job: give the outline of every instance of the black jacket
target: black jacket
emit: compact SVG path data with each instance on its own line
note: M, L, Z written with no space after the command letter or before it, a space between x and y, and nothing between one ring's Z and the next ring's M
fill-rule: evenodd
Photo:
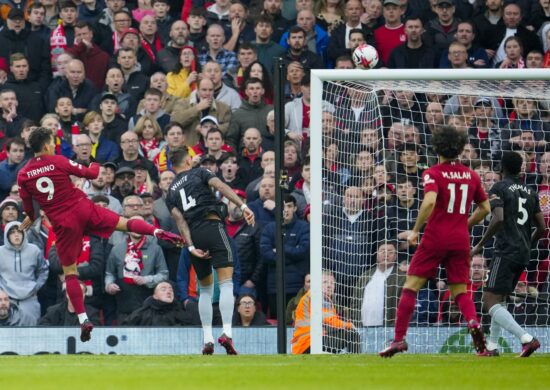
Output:
M166 303L155 299L151 296L145 300L142 307L139 308L130 314L122 323L122 325L143 326L181 326L194 325L188 312L185 311L181 305L181 303L175 300L171 303Z
M68 310L68 302L66 298L62 302L49 307L45 315L38 320L38 325L47 326L79 326L79 321L76 313L70 313ZM99 311L91 306L86 306L86 313L90 321L95 325L99 325Z
M22 116L33 120L39 122L43 115L46 113L44 103L44 97L41 86L37 81L32 81L28 79L16 81L12 74L10 74L2 89L11 89L15 91L19 104L18 111Z
M437 62L435 51L431 48L424 44L419 49L411 49L407 47L407 42L398 46L391 52L387 66L392 69L413 69L436 68ZM414 63L409 60L412 52L416 51L418 62Z
M345 44L346 36L346 23L339 25L332 31L327 51L329 59L334 62L338 57L349 54L348 50ZM374 35L373 31L365 24L361 24L361 29L363 30L366 41L369 45L375 46L375 42Z
M15 53L23 53L28 60L29 64L29 74L28 78L33 81L38 81L44 91L48 87L51 76L51 67L49 47L49 42L45 42L39 34L32 33L27 29L23 30L18 34L7 28L3 28L0 32L0 57L3 57L9 64L9 56Z
M97 93L91 81L86 79L84 81L77 89L76 97L73 97L72 90L68 82L65 78L62 82L56 83L48 89L47 96L47 106L48 112L54 112L57 100L61 97L67 97L71 99L75 108L83 108L88 109L93 99ZM80 115L76 118L80 121L84 115Z
M262 281L264 272L264 266L261 258L260 245L261 227L259 223L256 223L253 227L243 221L243 224L238 228L233 237L236 245L241 269L240 282L241 285L250 279L256 286Z

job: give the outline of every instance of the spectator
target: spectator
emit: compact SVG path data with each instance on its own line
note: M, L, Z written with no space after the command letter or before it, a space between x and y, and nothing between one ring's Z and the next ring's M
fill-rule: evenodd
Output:
M92 143L90 137L86 134L78 134L73 136L73 145L74 156L71 158L75 161L83 165L88 166L96 160L91 156L92 147Z
M7 292L1 289L0 290L0 326L36 326L36 319L32 317L26 313L20 310L17 304L11 302Z
M160 38L162 46L166 46L171 38L170 35L171 28L174 21L169 13L170 9L170 4L169 0L153 0L152 5L157 26L158 34ZM158 52L157 55L157 64L159 64L158 59Z
M153 183L147 171L147 167L140 162L134 166L135 177L134 180L135 193L141 196L144 201L144 205L147 198L142 195L148 194L150 198L155 191L155 183ZM152 214L152 198L149 203L150 207L150 215L146 216L144 207L141 214L146 219L148 223L152 223L146 217L150 217ZM142 161L148 161L147 159Z
M171 283L162 281L155 286L153 295L145 299L142 306L137 309L133 312L123 321L122 325L133 326L154 326L158 327L175 326L182 326L195 325L190 316L184 309L180 302L175 299L173 288Z
M46 314L38 320L38 326L77 326L79 323L78 317L72 304L69 299L66 290L63 299L61 302L47 308ZM85 307L86 313L89 319L94 325L100 325L99 311L96 307L92 306L85 302ZM82 294L86 297L86 285L81 280L80 285L82 289Z
M135 174L134 170L127 166L118 168L115 174L115 180L114 185L110 194L120 202L121 202L129 196L135 192L134 184ZM141 204L138 206L141 207Z
M458 21L455 17L456 8L455 7L454 0L436 0L434 11L437 15L437 17L430 20L426 27L426 35L430 43L433 47L436 53L436 58L441 58L442 53L455 38L458 26Z
M270 19L272 39L275 42L279 42L282 36L287 30L291 23L282 14L282 0L265 0L263 3L263 9L260 16L256 20L256 36L258 39L258 34L257 27L260 20L267 20L268 17Z
M292 26L289 30L286 40L287 51L283 59L287 65L294 61L299 62L304 68L311 69L320 69L324 68L323 59L318 55L310 50L307 45L306 37L306 33L300 26ZM284 35L282 39L286 38Z
M413 248L410 247L406 239L408 232L412 229L417 216L419 207L418 200L416 196L417 190L414 182L410 177L403 176L398 179L397 190L397 198L395 204L390 207L387 212L388 226L388 238L398 240L398 248L399 252L405 251L414 252Z
M389 128L393 122L400 122L409 126L413 125L418 128L423 125L422 118L422 110L415 94L413 91L394 91L393 93L394 99L391 99L389 105L382 108L382 113L384 117L384 125ZM390 112L385 112L387 110Z
M37 298L38 291L46 282L48 275L48 264L39 248L33 244L29 244L25 233L19 230L20 222L14 221L5 225L4 232L4 243L0 248L0 276L0 289L4 290L9 296L11 300L17 304L20 311L24 312L36 321L40 316L40 305Z
M4 245L4 237L6 230L6 225L11 222L17 221L21 219L21 212L19 204L13 197L8 197L0 203L0 229L1 227L0 236L0 245Z
M317 23L320 27L330 35L335 28L340 25L344 23L344 1L338 0L337 2L333 1L332 2L325 0L314 3L314 10Z
M513 35L519 38L523 45L524 52L527 53L534 49L538 50L542 50L542 45L535 32L529 30L521 24L522 16L521 8L516 3L509 3L504 6L502 19L503 23L497 26L494 32L489 38L490 40L485 47L495 51L495 54L492 60L492 64L497 64L504 60L506 56L505 49L505 42L507 38Z
M450 43L447 55L449 63L451 69L462 69L471 68L471 66L468 62L468 52L466 46L456 40L455 42Z
M301 79L301 97L293 99L291 102L285 104L285 128L286 134L289 139L298 143L301 143L303 139L309 137L310 111L311 102L310 85L310 77L307 75Z
M27 9L28 16L28 20L30 27L31 32L38 34L44 41L49 42L51 30L45 23L45 19L46 7L41 3L31 3Z
M304 68L301 63L297 61L292 61L287 66L287 77L286 75L287 83L285 86L285 98L287 101L302 97L301 87L301 81L305 76L305 72Z
M182 20L176 20L171 24L169 32L169 40L157 54L157 63L166 74L174 70L177 65L181 60L181 53L183 48L187 46L192 47L192 43L188 42L189 32L188 25ZM164 4L161 1L160 4Z
M227 0L217 0L207 8L206 19L209 26L213 24L217 24L221 26L225 26L230 26L229 19L229 9L231 5L231 2ZM230 27L228 27L229 31Z
M153 161L154 165L160 173L161 173L168 169L172 169L171 162L169 158L169 150L180 147L185 147L186 142L186 138L182 126L177 122L171 122L165 127L166 133L165 138L166 144L157 155ZM194 153L191 149L189 155L194 156Z
M262 138L262 143L261 145L264 151L273 151L275 147L275 114L274 109L268 112L266 119L267 135Z
M196 52L194 48L189 46L184 46L180 51L179 57L178 61L167 75L167 85L168 83L167 93L182 98L187 98L191 92L197 88L198 76L200 72L200 64L196 56Z
M274 211L275 212L275 177L263 177L260 183L259 194L259 198L247 204L255 214L257 222L265 224L275 221Z
M147 115L143 115L138 120L133 131L138 135L141 153L152 162L164 146L164 143L162 131L156 119Z
M284 200L283 223L285 225L284 254L286 263L285 276L285 295L284 308L288 303L296 294L302 286L304 277L309 271L309 244L310 236L308 223L297 218L295 214L297 210L296 201L293 196L287 195ZM277 256L275 246L275 222L271 222L264 227L261 236L260 243L262 258L266 265L267 271L267 290L270 314L271 318L276 318L277 298L276 289L275 266Z
M134 130L135 124L139 119L142 116L146 115L155 119L158 123L161 128L164 128L170 121L170 115L165 113L161 106L162 92L154 88L150 88L145 91L143 109L139 111L136 115L131 118L128 125L129 130Z
M219 169L217 173L218 178L223 182L232 188L242 190L244 189L243 181L241 173L239 170L239 166L237 162L237 156L233 152L227 153L227 152L222 154L222 155L218 161Z
M229 14L230 30L225 30L225 36L229 37L225 43L224 48L229 51L238 52L243 44L246 45L255 40L255 34L253 26L247 21L248 17L248 11L244 4L240 2L235 2L229 6Z
M55 87L48 90L47 98L49 112L53 111L59 98L64 97L68 97L71 101L73 106L72 115L79 120L83 118L95 95L96 91L90 80L86 79L84 64L79 60L75 59L70 61L67 65L66 72L67 77L65 81L55 85Z
M289 302L287 306L286 313L286 317L287 325L293 325L295 320L295 312L298 305L302 297L310 290L311 282L311 276L309 273L304 276L304 282L303 286L293 298Z
M47 88L51 79L51 68L49 48L49 43L42 39L39 34L32 34L30 30L25 27L24 13L21 9L14 8L9 12L5 27L0 31L0 56L8 63L10 55L18 52L26 54L29 64L29 80L39 82L43 90Z
M121 214L123 210L121 204L119 200L108 193L110 188L107 184L106 178L107 174L107 170L112 168L115 164L113 163L105 163L100 168L98 177L89 181L89 187L87 187L85 191L87 195L91 198L97 195L102 195L107 197L108 203L108 208L118 214Z
M44 16L45 20L45 24L51 29L53 29L58 26L59 13L58 2L51 0L41 0L40 3L44 6L46 11Z
M188 17L187 22L189 26L189 39L194 47L198 49L199 53L207 49L208 44L206 42L206 31L205 27L207 23L205 16L206 14L204 7L196 6L191 9Z
M92 23L101 15L101 11L106 6L98 0L87 0L79 4L77 12L79 21L84 21Z
M243 148L240 155L239 165L240 165L242 174L243 182L245 188L252 181L262 176L263 171L261 167L261 156L263 152L261 147L262 139L260 131L255 128L248 128L243 135Z
M206 154L213 157L216 161L220 159L224 153L230 153L234 150L226 144L223 132L217 127L214 127L207 131L205 145L206 150Z
M303 217L306 206L310 204L311 200L311 185L310 180L311 176L310 169L310 160L308 155L305 159L301 169L301 179L296 182L294 186L294 190L291 195L296 199L297 205L297 211L299 216Z
M364 8L364 12L361 16L360 21L368 27L374 29L384 24L382 15L383 5L381 0L371 0L365 4ZM407 14L407 10L405 10L405 18L410 17ZM405 7L408 7L409 3L405 3Z
M404 44L397 46L391 53L387 65L390 68L403 68L407 69L434 68L436 62L435 53L431 47L425 43L422 37L423 33L423 23L420 17L413 16L405 22L405 33L407 40Z
M17 107L22 117L28 118L34 121L39 121L45 113L45 109L43 101L44 97L41 86L37 81L32 81L28 78L29 74L29 63L26 57L20 53L15 53L10 56L10 73L2 89L15 91L18 102L26 102L21 107Z
M501 143L500 130L496 122L495 112L492 101L487 98L479 97L474 104L474 115L472 125L469 130L470 142L475 149L482 160L489 160L500 161Z
M3 200L9 195L12 185L16 183L19 170L25 165L26 161L24 161L25 155L25 144L22 138L10 138L6 144L7 158L0 163L0 199Z
M486 8L485 12L478 15L473 19L478 32L478 39L480 44L485 50L492 64L498 46L498 42L495 42L495 37L501 25L503 25L502 19L503 13L503 0L486 0L485 4Z
M247 128L255 128L259 130L262 135L267 133L266 122L266 118L267 114L273 107L264 103L264 96L265 92L261 79L250 78L245 85L245 92L247 99L242 104L241 108L234 112L232 116L227 135L227 143L236 150L240 150L240 141Z
M102 15L97 19L96 28L98 32L98 40L102 49L109 54L112 55L117 53L121 47L120 42L121 41L123 32L130 28L132 24L132 18L130 13L125 7L125 0L106 0L106 8L102 11Z
M327 63L326 59L327 55L326 53L329 41L329 36L326 31L316 24L315 16L312 9L304 9L299 11L296 20L298 28L299 26L305 33L305 49L317 54L322 59L324 63ZM281 46L288 48L288 34L285 33L282 37L280 42Z
M401 293L401 289L405 280L405 273L399 266L397 262L397 250L392 241L379 245L376 255L376 264L370 268L360 276L355 287L352 302L355 306L351 311L361 317L353 319L355 322L364 326L393 326L396 315L398 299Z
M225 39L224 29L218 24L213 24L208 27L206 37L206 41L208 44L208 51L199 55L199 61L203 67L207 62L212 61L218 62L221 67L222 73L224 76L229 73L230 74L234 72L238 66L238 61L234 52L225 49L223 46ZM217 0L220 1L228 1L226 0Z
M283 162L284 168L287 172L290 180L293 182L296 180L296 176L300 174L301 170L301 166L300 147L296 142L292 141L285 141L284 146L284 151Z
M379 27L374 31L375 43L380 58L384 64L388 64L391 52L398 46L402 44L406 41L405 28L401 21L401 17L404 11L399 0L385 0L383 6L383 13L385 24Z
M133 233L128 233L128 239L114 246L107 261L105 279L105 289L108 294L115 295L117 302L117 315L119 323L123 322L128 315L141 306L147 297L151 295L153 289L160 283L168 280L168 272L164 256L160 247L154 238ZM131 217L135 219L143 217Z
M95 89L99 91L104 87L106 74L107 73L110 56L97 45L93 41L94 35L92 27L90 23L85 21L80 21L75 24L75 45L65 51L70 54L76 59L82 61L85 71L86 76L92 83Z
M508 68L516 68L518 69L525 68L525 61L523 57L523 45L521 41L517 36L511 36L505 39L504 45L505 57L501 62L495 64L495 68L507 69Z
M119 159L115 162L119 168L126 167L132 168L139 163L146 167L152 180L156 182L158 181L158 172L154 164L146 158L139 155L139 142L138 135L132 131L126 131L121 137L121 142L122 154Z
M240 90L243 86L245 80L245 73L250 74L250 67L252 63L257 62L256 48L249 43L243 43L239 48L237 54L237 58L239 62L239 65L234 74L231 75L232 79L232 84L235 89ZM258 77L261 79L263 77Z
M349 32L353 29L362 29L364 33L364 37L368 44L373 45L375 42L373 33L370 27L360 21L363 10L362 3L358 0L350 0L346 2L344 13L346 23L338 26L332 31L328 48L328 56L330 60L335 62L338 57L348 54L348 50L350 46L349 38L350 36Z
M537 142L536 147L540 148L544 148L549 140L550 129L548 123L541 120L540 112L536 101L532 99L514 98L512 102L514 109L511 115L512 119L504 129L502 129L501 138L505 149L512 149L520 143L520 135L525 130L531 130L534 134Z
M531 50L527 55L525 60L525 64L526 68L543 68L545 64L545 55L541 52L538 50Z
M259 16L256 20L255 25L256 40L253 43L256 49L258 61L264 65L270 72L274 72L274 66L273 57L281 57L286 52L285 48L278 44L281 35L287 29L288 21L280 16L280 10L279 15L280 20L284 21L284 26L282 31L278 31L274 34L274 26L277 22L270 18L267 14L268 12L266 7L272 7L273 4L281 4L281 0L266 0L264 3L264 14ZM280 32L280 36L276 34Z
M23 122L27 119L18 114L19 102L15 91L11 89L4 89L0 91L0 107L1 111L0 124L0 130L6 138L19 137L21 134Z
M63 28L63 33L66 40L66 44L68 48L74 47L75 39L75 24L77 20L77 5L71 0L63 0L59 2L59 18L61 22L60 24Z
M139 22L139 27L141 47L147 56L139 60L142 65L142 72L149 77L156 69L156 57L158 52L162 49L162 45L160 37L158 33L157 21L153 15L145 15ZM151 66L144 66L144 59L148 61L146 63L151 63Z
M266 176L274 178L275 176L275 168L274 163L275 159L275 155L274 151L266 151L262 153L260 165L263 172L261 176L254 180L249 183L246 188L246 196L249 202L257 199L259 195L259 189L262 178Z
M141 72L137 62L136 52L132 49L122 47L117 53L117 61L123 73L125 82L124 86L126 90L136 101L140 101L144 93L148 87L149 81L146 75Z
M233 316L232 326L240 326L244 327L269 325L263 312L257 310L257 306L256 299L254 295L248 294L242 294L237 298L236 303L236 310Z
M229 87L224 83L222 81L222 69L221 65L214 61L208 61L203 67L203 78L208 78L214 83L214 98L222 102L231 107L232 112L236 111L241 105L241 99L237 91Z
M264 288L264 266L261 258L260 247L260 242L261 228L259 223L253 226L246 224L242 210L236 206L232 202L228 202L228 215L226 224L229 236L233 238L236 246L239 259L240 271L240 278L237 288L238 294L249 294L257 298L259 292ZM247 201L244 191L235 188L235 192L243 201Z
M185 130L186 145L193 146L199 141L199 133L197 130L200 124L200 120L207 116L211 116L217 119L219 129L223 132L227 132L231 117L231 111L229 106L223 102L215 98L215 87L213 82L208 78L203 78L198 83L198 87L197 91L193 92L188 99L183 100L176 104L172 113L172 120L179 122Z
M104 82L105 86L102 92L101 92L95 96L90 105L92 109L99 111L101 100L105 94L111 94L115 96L117 104L117 113L122 115L126 118L130 118L135 114L137 102L134 99L129 93L123 90L124 80L124 76L121 69L116 67L112 67L107 71Z
M343 319L338 313L334 303L335 279L330 271L324 271L322 277L322 287L323 303L322 307L323 337L323 350L330 353L340 353L345 350L350 353L359 353L361 350L361 345L360 336L352 322ZM311 299L309 290L301 299L296 310L296 322L293 339L291 341L292 354L305 354L310 353L310 328L309 324L311 313Z
M120 154L119 146L106 138L103 134L104 126L102 115L94 111L89 111L85 116L83 122L84 129L86 130L92 144L91 155L95 161L102 163L109 161L113 161L117 160ZM114 100L114 96L109 97Z
M101 97L99 107L104 125L103 133L107 139L119 145L121 141L121 135L127 131L127 120L118 113L117 114L118 106L118 99L114 94L108 93L104 93Z
M462 44L466 47L468 55L467 62L468 66L474 68L488 68L490 61L485 49L474 43L476 36L474 23L469 21L463 21L458 23L456 35L456 41ZM448 57L448 50L445 50L442 54L439 66L441 68L450 68L450 60Z

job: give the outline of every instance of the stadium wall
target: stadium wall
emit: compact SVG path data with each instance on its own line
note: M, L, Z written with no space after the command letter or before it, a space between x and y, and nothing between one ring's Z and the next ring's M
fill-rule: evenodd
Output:
M48 327L32 328L16 327L0 329L0 355L69 354L111 354L134 355L174 355L199 354L202 349L202 330L198 328L132 328L118 327L114 328L100 327L94 329L92 341L85 343L79 342L79 329L74 327L66 328ZM410 346L409 353L465 353L473 351L469 336L464 328L428 327L430 328L411 328L406 336ZM273 327L259 327L255 328L234 328L233 337L238 350L242 354L277 354L277 329ZM393 334L393 328L359 328L363 342L363 352L374 353L382 349L386 342ZM519 342L508 335L500 341L505 352L516 352L520 350ZM541 340L550 340L550 328L528 328L529 332ZM550 345L543 344L540 353L550 353ZM292 338L293 328L288 328L287 341ZM217 354L225 353L221 347L216 350ZM221 329L215 329L214 334L221 333Z

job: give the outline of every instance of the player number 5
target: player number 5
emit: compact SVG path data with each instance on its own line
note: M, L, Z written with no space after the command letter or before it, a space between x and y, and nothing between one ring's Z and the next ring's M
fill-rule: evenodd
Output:
M41 177L43 178L38 179L36 183L36 187L39 192L46 194L48 194L47 200L49 201L53 199L54 193L54 185L53 181L49 178L45 177Z
M196 206L196 201L193 197L189 196L189 198L186 194L185 189L182 188L179 193L181 198L183 210L186 211L190 209L191 208Z
M524 225L528 218L528 213L524 206L527 201L527 199L519 197L518 200L518 211L521 216L517 218L517 223L520 225Z

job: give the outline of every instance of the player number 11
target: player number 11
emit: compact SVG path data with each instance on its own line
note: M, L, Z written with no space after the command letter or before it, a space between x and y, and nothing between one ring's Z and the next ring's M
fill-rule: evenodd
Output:
M461 197L459 213L464 215L466 212L466 204L468 192L468 184L460 184ZM449 183L448 188L450 192L449 202L447 210L448 213L454 213L454 207L456 196L456 183Z

